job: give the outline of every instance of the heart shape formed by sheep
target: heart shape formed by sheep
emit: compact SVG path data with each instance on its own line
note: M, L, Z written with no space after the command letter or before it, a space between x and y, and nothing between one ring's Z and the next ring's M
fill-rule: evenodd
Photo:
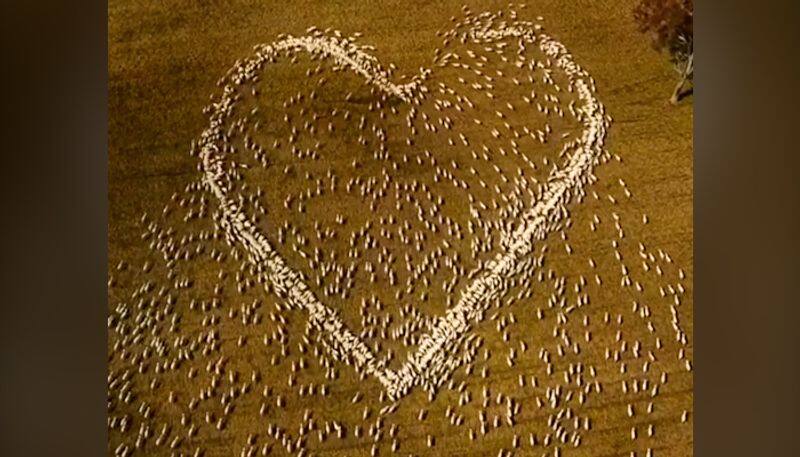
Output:
M491 92L500 77L520 86L519 78L485 68L486 57L471 68L454 53L437 54L437 66L470 69L477 79L473 83L460 76L457 83L486 91L490 106L497 105L498 109L483 112L506 130L475 117L474 125L445 116L437 123L423 115L419 117L420 106L432 104L438 110L462 112L461 103L474 109L474 103L443 82L431 85L433 72L424 69L407 84L393 84L390 72L382 68L374 56L353 41L311 30L308 36L283 38L273 44L257 46L255 56L237 64L226 78L222 97L209 107L210 125L198 140L204 181L219 202L218 222L230 242L245 251L252 266L267 278L271 288L292 308L308 311L308 325L316 331L330 356L378 379L390 398L397 399L419 385L433 391L465 360L462 348L473 322L479 322L489 305L504 294L508 280L523 270L535 268L534 248L565 220L570 202L584 194L584 186L594 181L593 170L604 153L603 144L608 124L602 104L595 98L592 78L574 62L562 44L542 33L532 23L520 21L496 24L478 19L453 32L447 38L488 50L516 46L521 57L526 46L536 47L545 57L538 62L519 59L508 64L522 72L545 68L541 81L562 91L547 68L554 66L563 75L567 92L575 95L568 112L581 128L561 151L556 163L530 194L500 195L508 207L495 208L503 215L503 222L482 227L495 229L488 235L499 240L470 273L458 279L466 281L456 294L446 288L455 302L428 325L428 331L417 340L416 348L399 368L390 369L361 336L348 326L338 311L321 300L286 252L275 247L275 241L285 235L268 233L247 210L251 200L245 198L247 184L242 181L249 164L235 161L239 146L234 146L233 136L244 128L241 122L233 121L244 94L242 88L259 81L264 67L280 59L305 54L363 78L396 113L400 105L410 131L403 146L416 154L403 154L401 163L436 164L435 153L426 148L424 139L415 144L417 126L430 136L459 124L462 132L448 140L451 145L460 141L477 161L493 148L473 145L468 132L482 129L488 138L510 137L511 148L498 150L529 163L531 159L520 150L521 136L545 142L551 132L514 126L505 119L504 110L515 110L510 100L503 105ZM378 138L373 157L384 160L390 155L385 145L386 130L374 122L371 132ZM317 148L294 145L299 132L294 126L289 133L292 156L300 158L315 157ZM466 190L470 183L436 165L433 182L447 181ZM265 149L246 136L242 147L254 151L257 163L270 161ZM476 202L471 195L461 212L471 212L480 225L480 208L486 210L485 202ZM362 193L386 192L386 188L356 179L346 185L361 186ZM519 103L548 111L533 91L525 94ZM421 220L426 209L435 214L438 209L435 193L430 192L432 204L427 208L417 205ZM400 237L420 244L430 233L422 233L416 238L401 232ZM472 167L472 180L492 190ZM397 191L417 186L417 181L396 186ZM509 178L497 164L493 166L506 183ZM457 227L448 236L464 238ZM403 203L400 193L395 202L398 211ZM291 174L291 164L284 165L283 174ZM335 178L329 175L331 191L336 187ZM544 103L558 100L555 96L545 96ZM270 219L275 209L261 211ZM359 136L359 145L366 146L369 141ZM275 142L270 149L288 148ZM313 132L314 126L306 122L305 129ZM330 122L327 129L333 133L335 123ZM283 206L289 208L293 202L286 200ZM440 242L449 247L450 243L446 238ZM565 112L554 106L562 118ZM495 185L495 195L503 190ZM420 278L412 275L408 283ZM376 210L374 201L368 209Z

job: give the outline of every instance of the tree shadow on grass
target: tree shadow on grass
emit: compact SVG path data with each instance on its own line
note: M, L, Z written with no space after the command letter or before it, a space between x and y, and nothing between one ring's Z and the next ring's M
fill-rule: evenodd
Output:
M678 96L677 99L679 102L685 98L690 96L693 95L693 87L691 87L686 90L682 91Z

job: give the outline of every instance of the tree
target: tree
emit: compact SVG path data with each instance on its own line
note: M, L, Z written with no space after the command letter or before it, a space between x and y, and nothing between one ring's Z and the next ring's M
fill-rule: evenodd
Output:
M671 103L676 104L683 92L683 88L687 81L691 81L693 76L693 0L641 0L634 9L634 16L640 32L644 33L650 38L652 46L660 52L667 52L680 78L670 99Z

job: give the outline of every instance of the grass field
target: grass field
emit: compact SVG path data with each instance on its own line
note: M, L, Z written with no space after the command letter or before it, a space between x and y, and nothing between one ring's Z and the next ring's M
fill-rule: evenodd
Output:
M110 455L124 442L132 447L142 424L151 426L153 435L136 455L192 455L199 447L207 455L234 455L269 448L274 456L290 453L281 442L268 436L267 429L275 424L296 438L306 410L312 411L320 429L331 420L345 425L346 437L318 443L316 429L305 439L308 453L328 455L368 455L374 441L367 431L383 405L380 385L373 379L360 380L349 366L338 367L332 381L315 361L315 347L301 341L307 327L298 312L276 312L277 298L250 284L248 273L232 255L220 261L201 255L173 270L141 236L147 227L139 221L145 212L162 227L196 233L213 229L208 217L182 222L181 207L162 217L164 206L201 176L189 146L208 125L203 109L219 90L215 83L238 60L250 55L255 44L272 42L282 33L302 34L311 26L363 33L358 43L373 45L381 63L396 65L398 75L412 75L433 62L435 48L443 46L437 31L452 28L451 17L461 17L462 2L296 2L284 4L209 1L162 4L132 0L109 1L109 272L114 281L109 290L109 308L115 327L109 330L110 398ZM581 445L543 446L542 439L552 430L547 421L562 408L536 407L549 389L565 384L549 373L536 353L540 348L562 348L551 336L555 315L538 318L519 302L504 309L518 320L508 338L512 343L525 340L531 347L513 368L504 363L509 344L491 321L476 331L493 354L469 375L460 370L453 379L464 382L473 399L455 411L467 424L454 427L444 410L460 401L457 389L442 388L432 403L420 388L401 400L397 411L386 417L379 443L381 455L391 454L392 441L397 438L400 455L497 455L502 448L519 455L644 456L649 448L657 456L692 455L692 419L682 423L681 415L692 410L692 375L674 355L682 348L692 360L692 97L675 107L667 103L676 75L664 57L651 50L632 22L633 1L540 1L518 10L521 20L542 17L546 32L564 44L597 84L597 95L613 118L605 148L622 159L598 167L594 191L617 197L614 205L591 199L574 209L569 241L579 256L565 256L562 241L552 240L548 267L572 284L588 270L581 254L597 258L599 275L612 278L618 268L607 242L615 231L589 232L591 215L616 213L625 221L626 245L618 250L636 266L637 243L668 252L672 262L663 265L665 276L686 272L680 318L689 340L683 347L669 337L670 308L657 306L662 276L638 271L643 305L653 303L654 320L663 325L664 340L652 372L640 371L645 357L625 358L630 350L620 349L625 368L602 353L624 341L645 341L649 334L630 307L632 296L620 288L587 286L593 301L580 315L595 329L592 341L580 355L555 357L555 372L591 367L604 390L582 404L566 399L570 416L591 418L592 427L581 434ZM330 206L309 207L304 215L279 213L282 197L307 188L300 172L325 173L299 164L296 177L276 172L252 175L274 200L265 200L273 213L301 228L343 212L360 224L371 217L359 202L333 201ZM315 85L291 67L280 66L257 100L265 121L286 111L274 103ZM516 425L497 427L471 441L468 434L480 412L501 418L507 403L494 401L498 391L522 404ZM366 114L371 94L345 77L330 84L312 108L324 113L350 89L358 94L353 111ZM333 165L343 180L376 172L368 159L360 170L351 169L348 143L356 131L342 127L331 147L342 163ZM352 328L360 328L362 315L349 303L373 293L373 287L359 282L348 299L329 298ZM418 308L429 316L443 313L445 296L438 284L449 278L445 275L431 279L430 302ZM330 395L297 396L297 384L330 388ZM504 10L508 3L467 3L473 12ZM288 249L281 254L312 278L315 272ZM262 344L263 337L288 340L293 352L284 355L277 344ZM653 397L641 383L655 384L663 371L670 377ZM444 139L434 135L419 141L432 150L445 149ZM169 287L182 277L195 279L190 292ZM539 387L519 388L518 376L538 378ZM188 405L211 385L211 395L194 409ZM467 263L472 261L467 243L453 247ZM219 240L208 240L205 250L228 251ZM222 356L227 361L217 377L209 366ZM481 406L483 386L491 387L491 405ZM500 97L513 97L513 88L497 83ZM193 357L165 368L184 349ZM575 318L570 328L578 336L587 325ZM285 136L287 131L267 131L264 141ZM402 355L405 345L388 341L383 344ZM218 333L213 344L200 340L210 329ZM467 218L457 208L447 216L462 222ZM388 289L376 291L387 304L393 302ZM229 401L219 402L232 389L241 391ZM536 448L527 443L531 432L540 439ZM386 129L397 129L401 122L389 118ZM346 249L334 242L326 247L346 254ZM379 314L402 318L397 308ZM621 178L633 197L622 197ZM357 425L365 431L360 439L352 436ZM307 369L288 370L303 359ZM429 412L424 422L417 419L421 408ZM149 280L154 289L135 292ZM438 77L448 82L456 76L443 72ZM522 437L519 449L512 448L514 436ZM606 311L615 323L601 324ZM427 447L427 435L435 437L435 447ZM221 431L215 426L220 417L226 418ZM164 443L156 444L165 425ZM259 300L259 309L246 307Z

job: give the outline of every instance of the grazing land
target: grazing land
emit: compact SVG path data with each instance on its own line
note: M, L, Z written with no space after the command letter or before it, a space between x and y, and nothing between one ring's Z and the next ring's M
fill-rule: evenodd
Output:
M634 27L631 1L545 1L521 5L451 2L179 2L169 5L133 0L109 2L109 455L444 455L683 456L692 455L692 97L675 107L667 103L676 76L666 58L654 52ZM420 349L438 330L449 335L430 358ZM241 82L232 71L259 57L264 65ZM452 309L464 309L470 324L450 335ZM478 29L533 33L530 44L514 33L500 38L471 33ZM502 280L462 307L467 290ZM417 353L426 363L414 371L406 361ZM319 38L298 45L282 35ZM286 52L254 45L288 43ZM573 60L582 70L571 75L564 67ZM559 51L541 45L549 40L567 47ZM514 267L497 267L498 257ZM226 100L222 85L234 89Z

